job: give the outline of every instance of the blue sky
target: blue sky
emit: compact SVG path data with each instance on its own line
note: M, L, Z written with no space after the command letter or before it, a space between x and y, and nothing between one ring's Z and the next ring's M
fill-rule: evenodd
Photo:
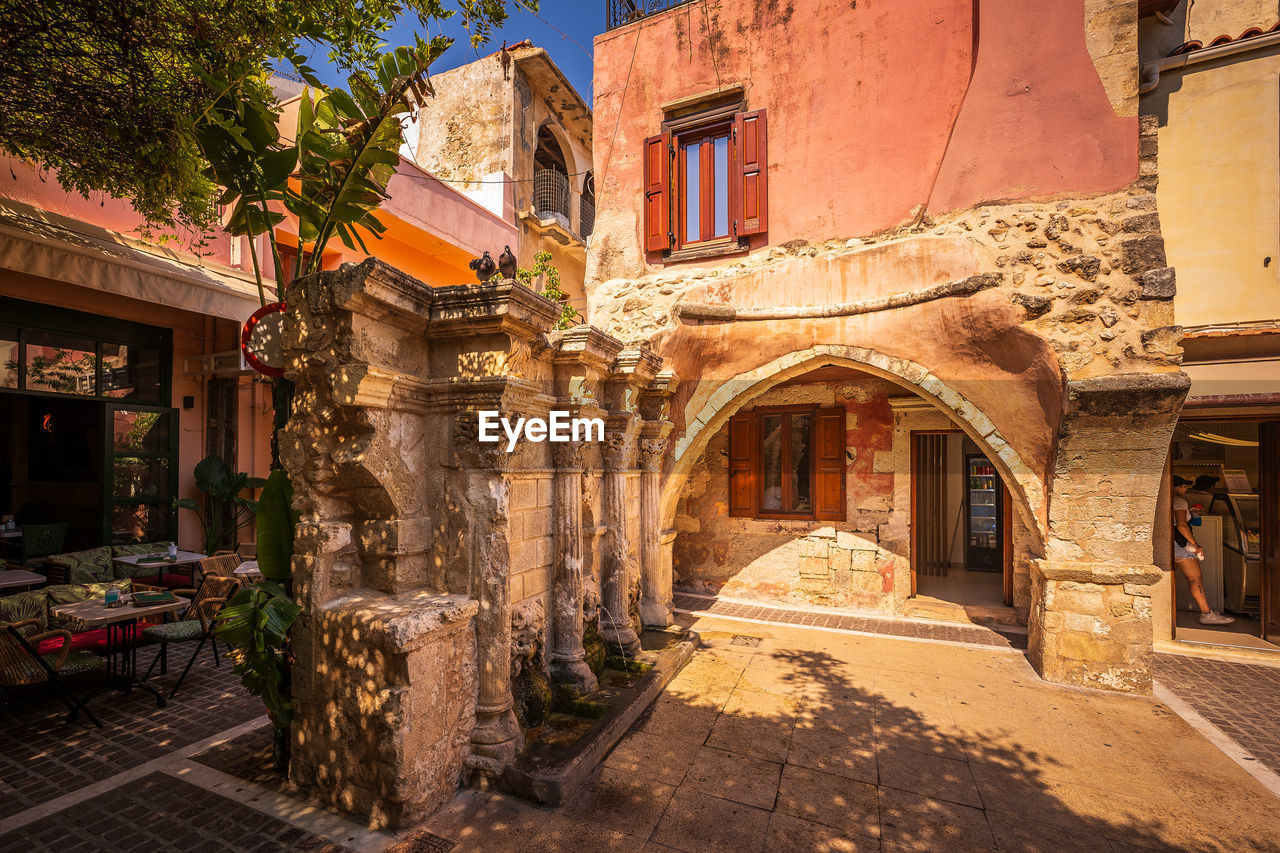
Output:
M527 38L537 46L544 48L587 102L592 104L591 79L591 61L592 39L604 30L606 0L543 0L537 16L521 9L513 12L504 27L494 33L491 42L478 50L471 47L468 35L460 23L461 14L456 14L445 24L445 32L455 38L455 43L433 67L432 71L446 71L498 50L504 40L511 45ZM413 43L414 30L421 25L416 19L403 19L383 37L389 46ZM323 67L323 56L316 55L313 64L326 84L345 82L332 68Z

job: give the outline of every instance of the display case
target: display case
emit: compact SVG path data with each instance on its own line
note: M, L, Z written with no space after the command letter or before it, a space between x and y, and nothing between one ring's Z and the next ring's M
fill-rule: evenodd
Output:
M987 571L999 571L1003 569L1000 483L994 467L983 455L970 454L966 456L967 489L966 540L965 569Z
M1260 554L1261 517L1259 496L1252 494L1227 494L1224 499L1230 512L1224 514L1224 554L1223 577L1226 609L1237 614L1257 616L1260 610L1261 577Z

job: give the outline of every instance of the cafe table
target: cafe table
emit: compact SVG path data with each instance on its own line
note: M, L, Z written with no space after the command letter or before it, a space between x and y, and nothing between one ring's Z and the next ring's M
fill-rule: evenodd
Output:
M234 569L234 575L246 581L256 583L264 579L256 560L250 560L242 563Z
M107 631L107 685L84 698L86 703L98 694L111 689L126 693L137 687L152 693L156 698L158 708L167 703L159 690L137 677L138 619L181 611L187 608L190 602L184 598L175 596L174 601L154 605L136 606L132 604L133 595L125 594L116 607L109 607L100 599L54 606L50 608L50 614L69 621L79 630L89 630L105 627Z
M175 568L186 567L190 582L190 586L194 588L197 579L195 575L197 563L207 558L205 554L179 550L174 558L169 558L163 554L146 554L115 557L112 562L138 569L155 569L157 577ZM130 571L129 576L138 576L138 572ZM155 558L159 556L164 556L163 561Z
M0 575L0 591L20 587L27 588L44 584L48 580L44 575L23 570L1 570Z

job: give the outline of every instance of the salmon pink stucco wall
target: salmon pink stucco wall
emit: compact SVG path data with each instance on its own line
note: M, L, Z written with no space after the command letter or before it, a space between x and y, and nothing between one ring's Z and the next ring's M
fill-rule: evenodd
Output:
M752 250L797 239L813 241L875 233L909 221L923 209L938 213L986 201L1100 192L1127 186L1137 174L1137 118L1117 116L1087 48L1085 0L1030 3L1022 0L834 0L811 2L724 0L718 4L685 4L600 35L595 42L595 154L599 214L593 244L595 281L645 273L638 265L642 223L642 141L660 130L664 105L735 84L744 88L748 109L768 109L769 233L753 240ZM660 255L649 254L645 265L661 263Z

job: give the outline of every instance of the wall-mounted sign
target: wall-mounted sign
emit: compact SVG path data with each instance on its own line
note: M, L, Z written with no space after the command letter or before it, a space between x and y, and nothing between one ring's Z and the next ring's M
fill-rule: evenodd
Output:
M248 364L258 372L268 377L277 378L284 376L282 345L282 322L287 306L283 301L266 305L254 312L244 325L241 336L241 349Z

